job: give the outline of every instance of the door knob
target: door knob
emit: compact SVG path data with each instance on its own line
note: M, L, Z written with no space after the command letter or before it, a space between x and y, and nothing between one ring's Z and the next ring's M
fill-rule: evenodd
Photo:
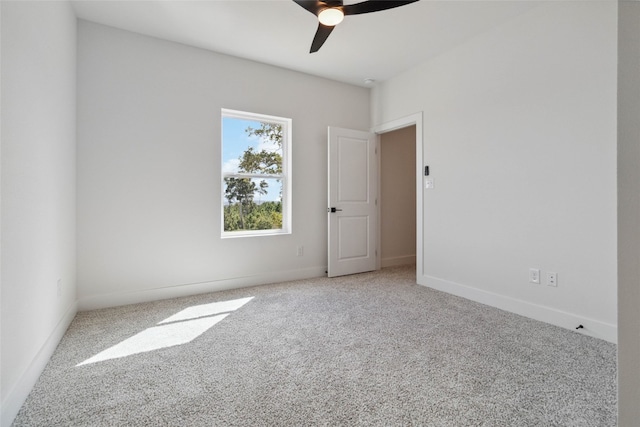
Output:
M332 207L327 209L328 212L334 213L338 211L342 211L342 209L334 208L336 207Z

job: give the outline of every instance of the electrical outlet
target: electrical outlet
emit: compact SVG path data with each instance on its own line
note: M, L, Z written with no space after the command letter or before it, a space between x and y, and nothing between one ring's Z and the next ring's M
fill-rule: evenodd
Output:
M540 269L530 268L529 273L529 282L531 283L540 284Z
M297 249L297 255L298 257L303 256L304 250L303 246L298 246Z
M547 272L547 285L549 286L556 287L558 286L557 277L557 273L553 272Z
M57 293L57 297L60 297L62 292L62 284L61 279L58 279L57 282L56 287Z

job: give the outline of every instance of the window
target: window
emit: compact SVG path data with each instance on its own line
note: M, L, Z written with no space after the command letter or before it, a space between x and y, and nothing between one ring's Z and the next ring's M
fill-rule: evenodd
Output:
M291 165L291 119L223 109L222 118L222 237L229 237L284 234L291 233Z

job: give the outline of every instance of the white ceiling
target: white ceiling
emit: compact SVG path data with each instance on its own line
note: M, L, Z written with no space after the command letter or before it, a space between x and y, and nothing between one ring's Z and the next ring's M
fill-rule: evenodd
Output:
M196 1L174 0L152 1L113 1L75 0L73 6L79 18L147 35L362 86L366 86L364 79L386 80L465 41L469 38L509 20L535 6L535 1L460 1L450 0L442 1L424 0L397 8L363 15L348 16L335 29L318 53L308 54L317 26L317 18L290 0L232 0ZM360 0L346 0L345 4L356 3Z

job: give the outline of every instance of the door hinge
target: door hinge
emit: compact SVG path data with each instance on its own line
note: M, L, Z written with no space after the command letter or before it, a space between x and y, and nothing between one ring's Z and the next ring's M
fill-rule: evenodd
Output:
M376 207L378 204L378 200L376 197L375 202Z

